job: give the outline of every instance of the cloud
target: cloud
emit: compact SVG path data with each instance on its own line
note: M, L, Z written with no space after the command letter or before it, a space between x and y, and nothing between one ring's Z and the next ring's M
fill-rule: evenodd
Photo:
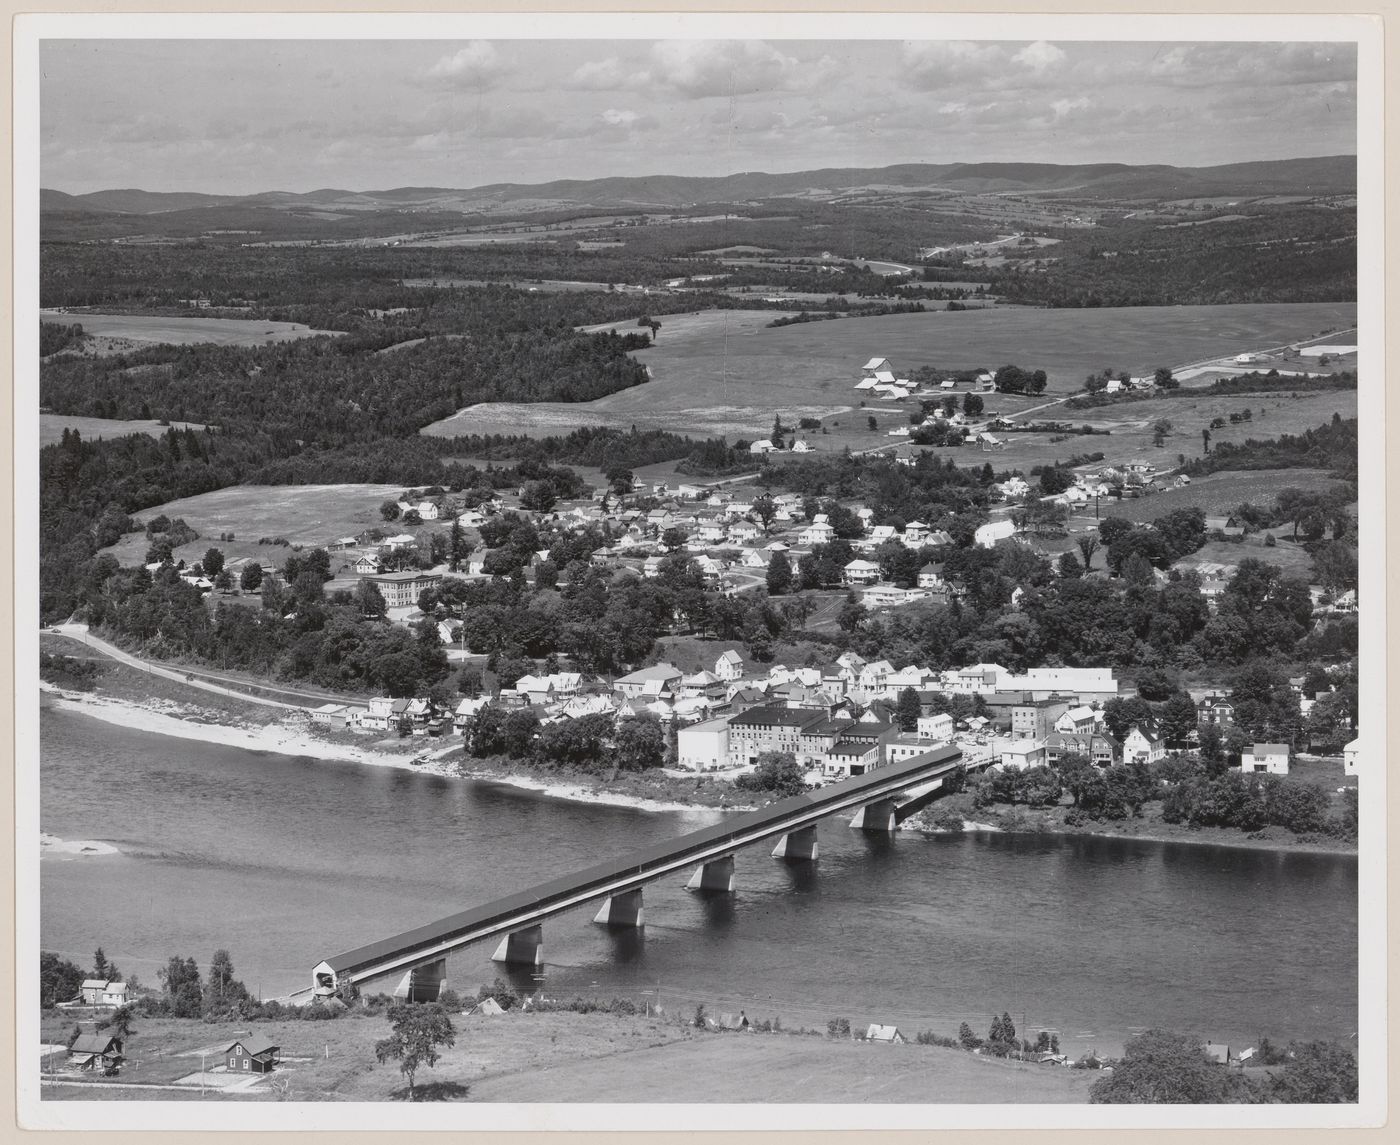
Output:
M442 57L428 69L427 78L434 80L447 81L457 86L470 87L490 87L505 73L505 64L495 46L487 41L471 41L451 55Z
M565 83L566 87L585 90L610 91L644 86L651 80L647 70L626 66L615 56L599 60L591 60L579 65Z
M1066 57L1066 53L1056 46L1045 41L1036 41L1017 52L1012 58L1012 63L1028 67L1038 73L1061 63Z
M653 46L651 79L654 83L667 86L690 98L730 97L768 91L794 90L801 81L801 66L797 58L785 54L769 43L757 41L662 41Z
M1076 111L1087 109L1092 105L1088 97L1079 97L1074 99L1066 98L1054 101L1050 105L1056 119L1062 118Z
M901 52L901 70L907 82L917 89L932 90L986 76L1005 61L1005 51L1000 45L965 41L942 40L909 42L903 45Z

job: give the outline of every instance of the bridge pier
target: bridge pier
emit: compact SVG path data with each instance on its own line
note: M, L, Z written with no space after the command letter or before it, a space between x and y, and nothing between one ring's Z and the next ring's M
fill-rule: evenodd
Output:
M593 921L597 924L621 928L641 928L644 924L643 892L641 887L610 896L600 908Z
M850 826L855 829L871 832L893 833L896 828L896 810L898 805L895 800L886 798L876 801L861 808L852 820Z
M734 857L730 855L704 863L695 871L687 884L688 889L705 891L734 892Z
M543 963L542 950L542 928L539 924L508 934L501 942L492 956L492 960L511 965L539 966Z
M772 857L794 861L815 861L818 857L817 829L815 823L784 834L772 853Z
M444 987L446 975L446 958L439 959L410 969L404 976L394 991L394 997L413 1002L434 1002L438 1000Z

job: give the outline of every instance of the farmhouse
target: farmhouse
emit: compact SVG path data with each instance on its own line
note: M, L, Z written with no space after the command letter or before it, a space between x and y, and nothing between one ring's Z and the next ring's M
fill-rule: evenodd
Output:
M122 1006L128 1002L128 985L124 982L95 979L87 979L82 982L79 999L82 1003L92 1006Z
M880 571L879 564L861 559L854 559L843 567L843 581L848 584L858 584L867 585L875 583L879 579Z
M116 1068L123 1060L122 1039L104 1034L88 1034L79 1036L68 1050L68 1063L82 1069L91 1069L105 1073Z
M228 1070L232 1072L271 1073L280 1062L280 1047L262 1039L252 1039L245 1041L236 1041L223 1052Z
M736 651L731 649L721 654L716 661L714 673L720 680L728 682L739 680L743 676L744 666L741 655Z
M367 576L362 578L378 588L388 607L404 607L416 605L421 594L425 589L437 587L443 579L441 574L418 572L396 572Z
M1289 747L1285 744L1255 743L1250 750L1241 753L1240 771L1247 774L1259 772L1284 775L1289 773Z
M804 546L812 546L829 543L834 536L834 530L831 525L823 521L814 521L798 536L798 544Z
M1133 725L1123 740L1124 759L1133 762L1153 763L1163 759L1166 753L1164 741L1149 727L1145 728L1141 725Z

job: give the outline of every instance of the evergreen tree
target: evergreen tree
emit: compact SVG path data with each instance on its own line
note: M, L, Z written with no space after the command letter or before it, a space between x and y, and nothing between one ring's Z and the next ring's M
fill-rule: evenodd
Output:
M778 552L773 554L768 566L766 577L767 589L770 596L782 596L791 591L793 584L793 572L790 560L784 552Z
M921 711L921 703L918 693L911 687L905 687L898 695L895 714L897 722L902 732L912 732L916 730Z

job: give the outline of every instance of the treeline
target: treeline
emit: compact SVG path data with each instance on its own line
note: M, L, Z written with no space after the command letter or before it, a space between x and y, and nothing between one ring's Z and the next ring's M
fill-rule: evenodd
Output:
M65 324L40 320L39 326L39 357L45 357L57 353L84 338L84 330L81 324Z
M475 758L504 757L514 760L527 760L539 766L598 774L641 771L663 765L667 750L667 736L658 719L646 713L619 720L610 713L599 713L543 725L530 707L509 711L487 705L470 717L464 734L467 753Z
M1323 469L1344 481L1355 482L1358 478L1358 435L1356 419L1344 419L1335 412L1330 423L1298 435L1284 434L1275 439L1259 440L1252 438L1240 443L1222 442L1214 445L1210 453L1188 463L1183 471L1194 477L1224 470L1259 470L1297 468Z
M1354 213L1311 207L1251 206L1252 218L1211 225L1162 228L1151 222L1105 218L1091 231L1066 231L1052 258L1012 262L985 271L991 280L990 291L1013 302L1061 307L1105 307L1299 302L1354 301L1356 297L1356 225Z
M766 488L783 488L810 498L860 501L875 512L877 520L900 528L916 519L934 527L952 531L970 522L973 529L985 519L985 508L990 504L995 476L989 462L979 469L958 467L951 460L921 453L914 466L902 466L885 457L825 454L796 461L768 461L756 481ZM832 517L837 536L859 537L860 532L844 532Z
M451 439L450 452L484 460L538 461L562 465L575 465L604 469L633 469L679 459L689 463L685 471L726 472L757 468L758 462L749 455L740 455L721 438L701 441L662 430L640 430L634 426L628 431L612 427L581 427L563 436L531 437L523 435L469 435Z
M1070 399L1063 404L1068 409L1087 409L1170 397L1189 398L1195 401L1204 396L1283 392L1306 393L1357 389L1357 375L1353 372L1311 375L1304 377L1281 374L1275 369L1267 372L1256 371L1222 379L1203 387L1120 391L1116 393L1099 392Z

